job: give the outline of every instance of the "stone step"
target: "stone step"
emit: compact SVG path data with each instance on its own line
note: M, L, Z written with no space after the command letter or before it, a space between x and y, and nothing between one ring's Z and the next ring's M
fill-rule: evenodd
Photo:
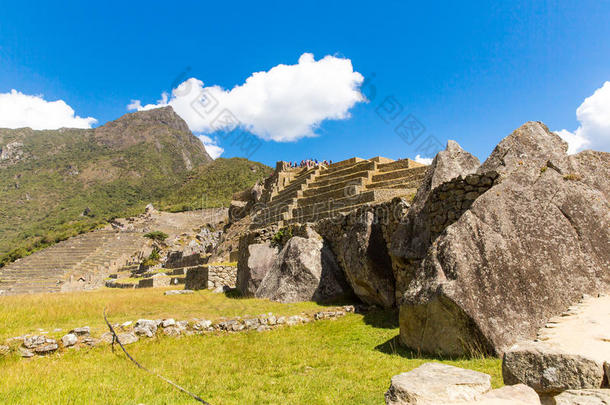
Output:
M340 198L333 200L323 200L323 201L293 209L292 214L292 218L296 218L305 215L309 215L315 212L323 212L340 207L348 207L353 205L376 201L376 190L371 190L349 197Z
M395 170L409 168L423 167L425 165L416 162L410 159L403 159L392 162L380 164L378 167L378 171L381 172L393 171Z
M297 207L303 207L315 204L321 202L326 202L346 198L352 198L358 195L363 187L356 185L350 185L347 182L346 185L342 187L337 188L333 188L329 191L324 193L319 193L310 197L302 198L297 201Z
M365 159L354 157L356 158L352 158L337 162L336 162L329 166L326 170L330 173L340 170L344 169L345 167L353 165L362 162L366 161Z
M366 206L371 204L371 202L364 202L366 203L355 204L350 206L346 206L327 211L320 212L315 214L303 215L299 217L295 217L286 222L289 224L293 224L309 222L315 222L319 220L330 218L334 216L344 215L357 209L361 207Z
M270 201L268 205L269 206L277 205L291 201L298 198L301 198L302 196L303 191L299 190L295 190L291 192L281 195L279 195L275 198Z
M334 170L330 169L324 170L317 176L316 181L324 181L328 180L332 178L337 178L344 177L352 173L357 172L371 170L375 170L377 163L369 161L363 161L352 165L344 167L339 170Z
M290 192L295 190L306 184L319 173L320 169L310 169L304 174L290 181L290 183L279 191L277 194L272 195L272 199L284 193Z
M371 183L366 186L367 189L384 188L417 188L421 183L421 179L418 177L410 179L400 178L382 181L376 182Z
M292 205L290 204L285 204L281 205L280 204L272 206L271 206L261 210L257 213L256 217L272 217L277 216L284 212L288 212L291 209Z
M49 293L56 293L61 291L61 289L59 288L46 287L44 288L28 288L9 290L7 290L2 294L7 296L12 295L30 294Z
M371 170L358 170L345 175L345 176L336 177L332 176L326 179L322 180L318 179L310 185L310 188L327 186L344 182L353 179L362 178L366 178L368 179L372 172Z
M117 265L127 261L132 254L141 250L147 241L138 233L129 234L110 231L95 231L85 234L79 235L28 256L6 266L0 272L0 277L3 290L10 290L16 293L26 293L28 283L34 283L41 292L52 289L58 279L67 280L72 276L78 277L90 275L109 267Z
M357 186L364 187L366 184L368 179L365 176L360 178L352 179L343 181L329 185L320 187L312 187L307 190L303 192L303 197L309 197L314 196L332 191L337 189L341 189L347 186Z
M375 182L382 181L411 176L424 175L427 170L427 166L422 167L402 169L391 171L383 173L377 174L372 177L372 181Z
M322 210L315 212L310 211L306 213L301 212L300 214L293 213L293 218L286 222L291 224L309 222L313 222L331 217L334 215L343 215L353 211L361 207L381 203L390 200L395 197L399 197L405 195L405 190L381 190L383 193L383 197L379 197L379 196L372 201L366 201L349 205L334 206L327 210Z

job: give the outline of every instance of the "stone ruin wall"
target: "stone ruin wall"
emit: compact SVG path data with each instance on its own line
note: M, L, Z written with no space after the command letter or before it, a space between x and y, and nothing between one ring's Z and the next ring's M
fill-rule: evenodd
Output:
M237 270L237 266L219 265L207 265L208 272L207 289L214 289L225 286L232 288L236 288Z
M458 220L464 212L468 210L477 198L491 188L498 177L497 172L490 172L482 174L470 174L465 177L459 176L436 187L428 198L423 211L427 213L429 222L429 228L431 232L431 242L449 226Z

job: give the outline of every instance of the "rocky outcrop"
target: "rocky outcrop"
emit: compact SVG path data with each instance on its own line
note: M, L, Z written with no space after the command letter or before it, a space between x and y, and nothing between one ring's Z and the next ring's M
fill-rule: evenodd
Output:
M14 141L15 142L10 142L5 145L4 146L0 145L0 167L6 166L20 162L24 157L24 151L23 149L24 145L22 142Z
M500 143L485 162L470 177L464 173L473 169L460 167L449 174L462 174L462 180L450 179L442 172L434 188L440 153L431 167L424 185L432 190L420 190L404 224L394 234L391 252L400 292L400 339L406 346L426 352L460 355L473 352L500 354L517 341L532 337L547 319L562 312L584 293L595 293L610 287L610 154L590 151L567 157L567 145L541 123L529 121ZM457 202L457 196L451 195L458 185L465 192L470 185L476 193L464 209L445 222L432 220L447 198Z
M363 302L388 308L394 306L395 300L395 283L392 265L384 235L384 226L388 223L380 219L375 210L365 209L348 215L339 220L324 220L317 224L316 228L329 243L338 260L353 291Z
M237 272L237 287L243 296L254 296L262 280L275 263L278 253L277 249L271 246L269 242L263 243L249 243L249 237L245 236L240 242L239 256Z
M93 130L95 139L99 142L114 148L125 149L142 142L155 144L157 149L161 149L165 146L159 141L166 137L171 138L175 143L175 147L179 151L182 165L188 170L203 163L212 161L200 140L192 134L185 121L169 106L160 108L126 114L118 119L109 122Z
M350 293L350 289L341 270L338 265L332 252L325 244L321 236L312 230L307 230L307 237L295 236L289 239L278 255L270 270L266 274L255 294L258 298L267 298L275 301L286 302L318 301L322 302L345 296Z
M394 273L396 279L397 303L400 304L402 300L402 292L406 289L435 236L440 233L438 225L445 224L448 214L447 212L440 222L437 218L442 216L436 211L445 204L439 193L449 191L438 188L445 183L457 178L475 172L479 166L479 160L475 157L462 149L456 141L448 141L446 149L437 154L427 171L423 181L404 220L400 224L391 238L390 252L392 257ZM456 212L469 207L460 205ZM453 193L457 200L461 198L457 193ZM430 198L432 191L438 192ZM452 220L457 220L457 212ZM465 199L466 190L461 196ZM467 192L474 191L474 186ZM471 204L473 199L468 198ZM443 186L446 189L450 186Z

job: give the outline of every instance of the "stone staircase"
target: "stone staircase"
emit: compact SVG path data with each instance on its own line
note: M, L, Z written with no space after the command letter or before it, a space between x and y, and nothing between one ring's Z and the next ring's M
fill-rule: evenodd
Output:
M419 186L427 170L426 166L408 159L394 161L380 156L370 159L352 158L326 167L302 168L287 168L282 175L282 184L276 186L270 193L266 204L254 214L251 229L261 228L274 224L281 226L298 223L311 222L349 212L367 204L375 204L390 200L395 197L413 195Z
M7 295L54 292L90 289L103 285L103 281L109 273L124 266L140 261L149 248L149 240L143 237L141 233L118 232L110 230L99 230L71 238L21 259L0 269L0 295Z

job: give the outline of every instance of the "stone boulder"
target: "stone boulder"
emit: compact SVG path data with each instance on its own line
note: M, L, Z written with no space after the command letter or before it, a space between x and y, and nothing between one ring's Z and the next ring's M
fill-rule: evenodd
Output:
M319 234L312 230L307 230L308 237L295 236L290 238L277 257L273 265L261 282L256 292L256 297L263 298L286 303L290 302L315 301L324 302L347 295L351 292L342 271L339 267L332 252Z
M502 367L503 377L505 384L525 384L531 387L539 393L553 395L565 390L578 389L601 388L604 381L604 371L603 364L576 354L569 354L548 346L542 342L528 342L518 344L510 348L504 355Z
M491 389L490 376L486 374L439 363L427 363L411 371L392 377L390 387L385 395L385 401L387 405L449 404L459 402L475 401L478 397Z
M240 241L240 256L238 261L237 278L237 287L243 296L254 296L261 282L269 270L274 266L278 253L277 248L271 246L270 243L260 243L248 244L246 239Z
M546 403L554 405L610 405L610 389L587 389L585 390L571 390L565 391L551 399Z
M71 333L64 335L61 340L62 340L62 345L65 347L70 347L75 345L78 341L77 335L72 333Z
M533 389L523 384L518 384L516 385L506 386L490 391L482 396L476 401L471 404L476 405L540 405L541 403L539 396Z
M444 198L457 201L469 185L476 194L454 218L442 218L434 232L431 224L421 227L431 216L425 211L414 220L407 213L407 223L395 232L391 252L396 271L401 273L400 338L405 345L419 351L455 355L474 353L501 354L516 342L534 338L536 332L549 318L562 312L583 294L593 294L610 288L610 154L588 151L567 157L567 145L541 123L530 122L515 131L500 143L489 158L476 172L460 180L442 183L430 192L423 205L442 211ZM421 256L425 242L422 237L429 238L425 254ZM422 228L428 235L416 234Z
M491 391L490 376L486 374L439 363L427 363L409 372L394 376L389 389L385 395L386 405L458 405L540 405L539 395L531 388L522 384L507 386Z

